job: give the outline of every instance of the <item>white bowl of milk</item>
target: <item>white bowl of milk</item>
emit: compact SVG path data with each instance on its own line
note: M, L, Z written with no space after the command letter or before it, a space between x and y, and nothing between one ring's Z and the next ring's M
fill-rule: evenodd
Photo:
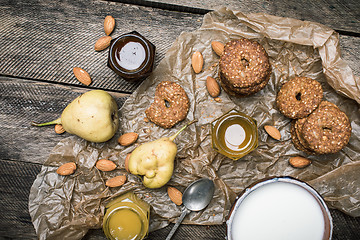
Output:
M290 177L277 177L261 181L247 188L237 198L233 205L227 221L227 240L331 240L332 232L333 227L330 212L321 196L311 187L307 184L303 182Z

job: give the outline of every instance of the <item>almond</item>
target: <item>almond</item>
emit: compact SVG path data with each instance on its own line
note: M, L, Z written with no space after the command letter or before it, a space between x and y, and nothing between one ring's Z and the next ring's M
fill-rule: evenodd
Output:
M195 73L200 73L203 67L204 62L202 54L200 52L196 51L197 52L194 52L191 59L192 63L192 66Z
M113 31L115 27L115 19L111 16L109 15L105 17L104 24L104 30L106 35L110 35Z
M221 56L224 50L224 44L220 42L216 41L212 41L211 44L212 48L218 56Z
M182 203L182 194L179 190L174 187L168 187L167 190L168 195L171 200L172 201L177 205L181 205Z
M110 179L106 181L105 185L109 187L118 187L123 185L126 181L126 176L124 175L120 175L122 176L117 176Z
M105 49L110 46L110 41L111 43L112 37L110 36L102 36L104 37L100 37L96 42L94 46L95 51L101 51Z
M296 168L304 168L310 165L311 164L311 160L308 159L303 157L297 156L295 157L293 157L289 159L289 161L290 165Z
M105 159L101 159L96 162L96 168L102 171L111 171L115 169L116 169L116 165L113 161Z
M123 146L128 146L132 144L137 140L138 136L138 134L134 132L129 132L124 134L118 138L118 143Z
M215 78L208 76L206 80L206 86L209 93L211 97L216 98L220 93L220 87L218 83L215 79Z
M70 175L74 173L76 169L76 164L73 162L68 162L70 163L66 163L62 165L57 169L56 173L60 175L67 176L65 175Z
M277 140L280 140L281 139L281 135L278 129L273 126L267 125L265 126L264 127L265 131L273 138Z
M65 131L65 130L61 124L56 124L54 128L55 132L55 133L60 134L64 133Z
M126 171L130 173L128 166L131 153L128 153L125 159L125 167Z
M73 70L73 72L76 78L82 83L88 86L89 85L91 84L91 78L89 74L90 73L88 73L83 69L78 67L74 67Z

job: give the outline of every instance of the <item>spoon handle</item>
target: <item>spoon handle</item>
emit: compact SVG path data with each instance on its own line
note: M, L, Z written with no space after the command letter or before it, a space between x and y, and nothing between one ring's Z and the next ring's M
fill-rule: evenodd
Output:
M172 229L168 235L166 239L166 240L170 240L171 238L174 234L177 229L187 214L191 212L190 210L184 207L181 215L175 225L174 225Z

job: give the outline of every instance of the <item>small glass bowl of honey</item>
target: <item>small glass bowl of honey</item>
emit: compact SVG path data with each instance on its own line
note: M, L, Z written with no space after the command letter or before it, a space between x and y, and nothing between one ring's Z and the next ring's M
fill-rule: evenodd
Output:
M149 76L152 71L154 63L155 55L155 45L154 45L139 33L135 31L128 33L124 34L112 40L110 45L108 59L108 66L116 73L123 78L128 81L134 81L141 80Z
M212 137L212 145L213 149L221 154L226 156L233 160L237 160L246 155L256 148L257 148L258 144L258 130L256 121L252 118L243 113L233 109L216 119L211 123Z

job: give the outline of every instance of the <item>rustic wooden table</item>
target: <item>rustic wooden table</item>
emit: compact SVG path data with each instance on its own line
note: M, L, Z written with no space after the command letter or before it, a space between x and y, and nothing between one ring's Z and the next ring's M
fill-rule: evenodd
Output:
M111 93L121 105L127 97L137 88L139 84L129 83L114 74L106 65L107 51L95 52L93 46L96 40L103 35L103 20L106 15L113 15L118 23L112 36L135 30L144 35L157 46L156 64L163 58L166 51L181 32L194 30L200 27L204 14L222 5L247 13L252 12L263 12L274 15L318 22L328 26L340 33L340 44L343 57L348 63L356 75L360 76L360 2L356 0L321 0L317 1L305 0L275 1L257 0L231 0L227 1L205 0L198 1L184 0L139 0L127 1L115 0L111 1L93 0L60 1L48 0L37 1L3 0L0 5L0 172L0 239L37 239L28 211L28 197L31 186L52 148L69 134L58 135L54 133L53 128L36 128L29 125L32 120L55 119L68 103L78 95L91 89L103 89ZM360 239L360 219L348 216L337 210L331 210L334 220L334 228L333 239ZM173 239L225 239L225 224L218 226L181 226ZM74 66L85 68L92 75L93 83L87 87L78 82L71 71ZM170 231L172 225L149 234L149 239L162 239ZM85 239L105 239L101 230L90 230Z

